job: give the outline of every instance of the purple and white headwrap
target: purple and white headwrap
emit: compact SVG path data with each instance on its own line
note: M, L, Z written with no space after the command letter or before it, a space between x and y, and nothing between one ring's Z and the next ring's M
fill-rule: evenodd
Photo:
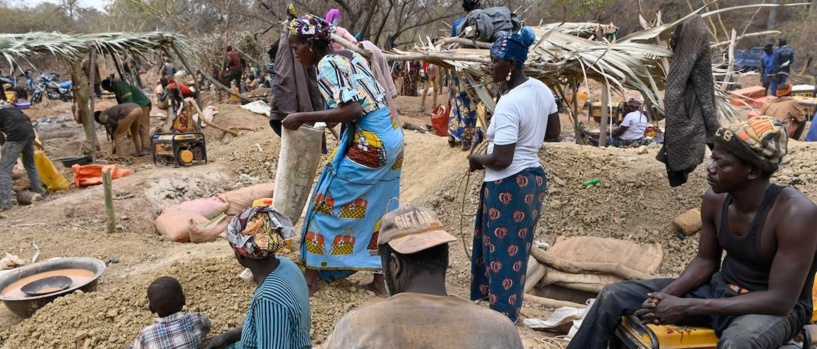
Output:
M291 18L289 24L290 35L296 36L303 39L312 40L318 40L331 41L331 35L334 31L335 27L321 17L310 14L299 18Z
M528 48L533 44L537 37L531 28L526 26L521 29L519 33L508 33L504 34L495 41L491 49L491 53L502 60L509 61L514 61L518 67L523 67L527 59L528 53Z
M327 13L325 18L327 22L332 24L333 25L337 25L341 19L341 12L338 8L334 8L330 10Z
M269 206L260 206L247 209L235 216L229 223L226 234L226 238L232 248L242 256L254 259L263 259L275 254L284 244L285 240L295 237L294 227L290 219Z

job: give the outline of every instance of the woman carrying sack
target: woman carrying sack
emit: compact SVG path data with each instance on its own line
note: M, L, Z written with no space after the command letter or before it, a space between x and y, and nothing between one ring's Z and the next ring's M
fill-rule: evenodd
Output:
M370 253L368 246L374 237L375 227L382 216L399 205L399 187L402 162L403 134L394 116L390 115L385 98L385 90L374 78L364 58L349 51L332 51L330 44L333 26L321 18L313 15L295 19L294 12L290 7L290 33L289 44L298 60L306 67L317 67L319 87L327 110L289 114L282 122L284 127L293 130L308 122L343 123L345 127L337 148L318 179L303 225L304 239L311 238L302 242L301 257L307 267L305 274L311 295L318 291L318 277L327 281L346 276L355 271L375 271L373 281L363 287L381 296L387 296L379 255Z

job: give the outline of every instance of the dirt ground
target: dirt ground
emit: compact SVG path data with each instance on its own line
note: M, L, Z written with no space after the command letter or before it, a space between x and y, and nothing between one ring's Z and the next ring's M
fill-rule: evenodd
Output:
M67 295L41 309L31 319L19 320L4 307L0 308L0 347L5 348L120 348L133 340L140 329L153 321L145 297L146 286L157 276L172 275L182 281L187 297L189 310L201 311L213 321L213 335L241 324L254 285L239 278L240 268L224 240L201 244L182 244L168 241L154 232L153 220L163 208L190 199L209 196L252 183L238 179L242 173L266 182L274 180L280 143L263 116L252 114L233 105L221 104L214 122L223 127L250 128L237 137L222 138L219 130L206 129L209 164L186 168L156 167L147 156L119 164L136 172L113 182L119 232L104 234L105 217L101 187L94 187L49 194L44 201L31 206L18 206L0 218L1 252L9 252L29 259L33 252L32 239L42 248L41 258L87 256L110 262L96 292ZM645 155L634 149L604 149L574 145L571 122L563 115L562 124L566 142L546 144L539 154L548 173L549 194L536 233L536 240L553 244L557 237L585 235L616 238L641 242L658 242L664 247L664 258L658 273L669 276L677 275L698 249L696 237L679 238L670 221L681 212L698 206L706 187L703 165L691 174L687 185L670 189L663 165L654 159L659 147L649 146ZM471 175L466 188L466 153L457 148L450 148L444 138L407 130L400 203L433 207L453 233L464 241L452 244L448 283L449 293L467 299L470 263L462 247L470 249L473 221L481 175ZM366 272L329 285L322 283L320 292L311 299L314 344L320 348L341 316L351 310L380 300L358 286L372 277ZM40 122L37 128L51 159L76 155L83 138L82 128L71 120L69 103L51 103L33 108L26 113ZM796 186L813 199L817 198L817 146L791 141L789 155L774 181L785 185L798 178L805 183ZM419 98L401 97L396 100L405 121L421 126L431 122L419 112ZM543 348L549 335L518 326L527 348ZM550 310L526 303L522 310L524 317L546 317ZM601 178L602 185L583 190L580 183L593 178ZM72 172L56 163L68 179ZM26 187L26 179L20 179L14 187ZM297 260L297 254L290 252L286 256ZM337 143L330 135L330 148ZM98 130L99 139L104 139L104 132ZM111 145L103 140L103 150Z

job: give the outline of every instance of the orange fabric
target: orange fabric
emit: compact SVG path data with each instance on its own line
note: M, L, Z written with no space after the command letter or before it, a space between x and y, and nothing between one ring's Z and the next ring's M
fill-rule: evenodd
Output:
M102 184L102 177L103 173L106 169L110 169L111 173L111 179L117 179L131 174L135 171L131 169L121 169L114 165L80 165L76 164L72 166L73 174L73 182L78 187L84 187Z

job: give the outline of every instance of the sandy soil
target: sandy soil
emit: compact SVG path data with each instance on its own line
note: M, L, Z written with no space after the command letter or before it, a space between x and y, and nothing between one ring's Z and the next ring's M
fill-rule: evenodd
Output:
M173 275L184 284L189 309L203 312L213 320L214 335L241 324L253 286L237 277L240 270L224 240L202 244L181 244L168 241L154 232L153 220L163 208L188 199L209 196L249 184L238 179L242 173L267 181L274 180L280 142L268 126L265 117L248 113L233 105L222 105L214 121L221 126L248 128L239 137L221 137L221 131L206 129L209 164L186 168L155 167L146 156L120 164L136 171L133 175L114 181L115 204L121 230L113 234L105 234L102 188L72 188L65 192L51 194L33 206L16 207L0 219L1 252L9 252L28 259L33 252L32 239L42 248L41 259L62 256L88 256L111 262L96 292L66 296L38 311L31 319L22 320L0 307L0 347L9 348L119 348L133 340L140 329L153 321L146 304L145 288L156 276ZM633 149L600 149L567 143L548 143L540 153L549 177L549 193L535 239L553 244L558 236L592 235L644 242L660 242L666 254L658 273L670 276L678 274L696 251L696 237L680 239L670 224L673 217L698 205L707 187L702 166L691 174L689 184L673 189L668 186L663 165L654 159L659 148L650 146L644 155ZM406 147L401 186L402 203L433 207L453 233L463 240L453 244L448 280L449 293L467 299L470 263L464 249L470 249L473 218L481 175L467 176L466 153L456 148L449 148L445 138L406 130ZM331 285L322 284L320 292L311 300L314 344L320 348L339 318L348 311L379 300L358 285L371 279L371 274L361 273ZM83 138L81 127L71 120L69 103L50 103L27 111L33 119L46 117L58 120L69 114L67 122L40 123L38 130L52 159L75 154ZM786 185L797 177L807 183L797 186L812 198L817 198L817 146L791 141L790 154L775 181ZM419 98L400 97L396 101L405 121L421 126L429 123L428 116L419 114ZM549 335L518 327L527 348L544 348L541 340ZM527 303L521 311L525 317L546 317L549 309ZM599 177L602 185L583 190L582 181ZM572 137L572 125L563 115L563 133ZM21 178L14 186L22 189L28 184ZM70 169L61 169L70 181ZM286 256L297 260L296 254L290 252ZM330 148L337 142L329 136Z

